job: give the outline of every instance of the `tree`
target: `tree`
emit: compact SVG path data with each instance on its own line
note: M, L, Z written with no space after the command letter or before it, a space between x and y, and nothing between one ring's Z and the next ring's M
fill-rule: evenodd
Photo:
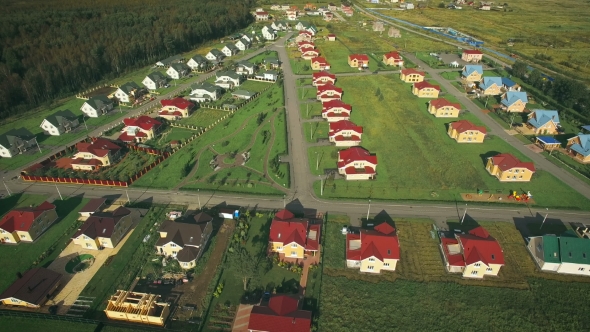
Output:
M438 8L445 8L445 6L444 2L442 2L438 4Z
M265 258L261 255L255 257L250 255L248 251L244 247L240 247L239 249L228 253L228 262L231 267L241 278L243 283L243 287L244 291L248 290L248 284L255 284L252 282L259 274L259 268L265 267L264 262Z
M527 66L524 62L517 60L512 66L511 71L512 75L513 75L519 78L524 78L526 73L528 72Z

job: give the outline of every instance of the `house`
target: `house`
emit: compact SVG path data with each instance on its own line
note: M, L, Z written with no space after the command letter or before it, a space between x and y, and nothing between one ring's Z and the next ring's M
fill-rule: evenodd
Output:
M590 276L590 240L578 237L574 234L567 232L561 236L549 235L529 237L527 247L535 262L542 271L548 271L563 274L569 274L585 276Z
M298 49L301 53L302 49L306 49L310 48L315 49L315 45L313 42L309 41L302 41L297 43L297 45Z
M415 8L414 4L410 3L401 3L400 6L401 9L411 10Z
M247 328L247 331L256 332L306 332L311 331L312 319L312 312L299 309L299 300L293 297L285 295L272 295L269 300L268 305L256 305L252 307Z
M231 93L231 94L235 99L239 99L248 100L252 98L255 94L254 92L250 92L246 90L236 90Z
M401 38L401 34L400 30L393 27L390 27L388 31L388 37L395 38Z
M286 11L285 14L287 18L287 20L293 21L297 20L298 13L297 10L294 10L290 9Z
M505 263L503 251L496 239L491 236L483 227L480 226L471 230L466 234L455 234L455 238L441 238L441 243L440 245L444 259L445 266L448 273L461 273L464 278L476 278L481 279L485 276L497 276L501 268Z
M102 115L106 114L114 108L114 102L105 96L101 95L100 96L96 96L89 99L82 105L81 110L87 116L92 118L96 118Z
M374 179L376 174L377 156L369 153L366 149L356 146L347 149L338 151L338 160L337 165L339 174L344 175L346 180L365 180Z
M581 162L590 162L590 134L584 134L580 133L578 135L568 139L567 142L567 147L568 151L572 154L574 158Z
M423 82L414 83L412 93L420 98L438 98L438 95L440 91L440 87L437 85L430 84L430 83L426 81L421 81Z
M329 70L331 67L324 57L317 57L310 60L312 70L320 70L324 71L325 70Z
M467 120L460 120L449 124L449 127L447 132L450 137L455 140L459 143L483 143L487 131L484 126L478 126Z
M79 122L78 117L69 110L62 110L56 112L44 119L40 126L43 130L46 135L58 136L64 133L70 132L73 129L79 126Z
M97 138L89 143L85 142L80 142L76 144L76 148L78 151L73 157L71 165L74 170L92 170L104 166L109 166L115 163L121 156L121 152L122 148L118 145L109 140L102 138Z
M235 69L237 74L244 75L253 75L255 71L256 67L254 64L248 61L244 60L237 63Z
M327 37L328 41L336 41L336 35L332 33L330 34L328 34Z
M347 120L342 120L335 122L329 122L329 132L328 136L330 142L335 143L335 146L355 146L360 145L361 141L361 137L363 132L363 126L358 126L352 122Z
M384 22L380 21L374 21L372 28L373 31L376 32L381 32L385 31Z
M502 78L498 77L483 77L483 78L479 84L479 88L484 95L500 95L502 92Z
M233 44L229 43L231 44L227 44L222 48L221 52L227 57L230 57L239 53L240 50Z
M144 142L154 138L158 133L161 127L162 123L155 119L145 115L142 115L136 118L125 118L123 121L125 125L118 139L124 142Z
M306 12L306 15L311 16L321 16L322 14L322 12L318 11L311 11L311 10Z
M257 74L255 77L258 79L268 80L271 81L275 81L278 79L279 75L279 74L277 71L273 70L268 70Z
M351 105L345 103L340 100L331 100L322 103L322 118L327 119L328 122L335 122L345 120L349 120L351 111Z
M357 68L368 68L369 64L369 58L367 55L363 54L352 54L348 56L348 63L350 67Z
M312 85L315 86L322 86L328 83L333 84L335 84L336 79L336 75L330 73L325 71L319 71L321 72L316 72L312 74Z
M521 87L516 83L509 78L503 77L501 78L502 82L502 87L504 90L505 91L520 91Z
M295 29L299 31L304 31L309 32L312 36L316 36L314 35L317 34L318 30L316 26L315 25L308 22L303 21L299 21L295 26Z
M307 31L300 31L295 40L297 42L307 41L309 42L313 41L313 34Z
M382 270L391 271L395 271L397 263L400 258L400 247L398 238L395 229L388 222L383 222L374 227L373 230L361 229L359 233L350 232L346 234L346 266L349 268L356 268L365 273L381 273Z
M10 158L18 154L21 154L26 151L30 147L38 145L35 135L26 129L24 128L19 128L17 129L12 129L5 133L0 135L0 156L6 158Z
M429 101L429 105L428 109L429 113L434 115L436 117L458 117L462 106L458 103L453 103L443 98L433 100Z
M533 130L535 135L556 135L559 133L558 129L560 126L560 122L558 112L557 110L532 110L528 115L528 119L526 125L528 128Z
M275 40L278 36L277 32L269 25L267 25L262 28L262 34L265 40Z
M173 79L179 79L188 75L191 71L190 67L187 65L183 63L174 63L167 69L166 74L170 76Z
M222 88L207 82L200 83L196 83L191 85L191 92L188 98L194 101L201 102L214 101L221 97L223 93Z
M405 82L408 83L423 82L425 78L425 73L414 69L402 69L400 73L400 79Z
M325 85L317 87L317 99L323 102L332 100L341 99L343 91L342 89L334 86L335 85L329 84L325 84Z
M91 199L82 209L78 211L81 217L89 217L94 213L101 211L106 205L107 198L96 198L95 199Z
M205 56L206 59L213 62L221 62L225 57L225 55L220 50L216 49L211 49Z
M307 48L303 48L299 51L301 51L301 58L308 60L318 57L319 54L320 53L313 48L309 47Z
M479 65L467 65L463 68L462 73L462 78L470 82L477 82L481 81L483 74L483 66Z
M142 95L142 88L134 82L130 81L118 87L114 94L117 99L120 103L128 103L133 101Z
M168 220L163 222L159 229L160 237L156 243L156 249L158 254L168 257L175 258L183 269L190 269L196 266L196 262L203 252L212 232L212 224L213 218L204 212L201 212L193 217L193 221L187 222L172 221Z
M263 60L264 65L266 69L278 69L281 67L281 63L278 58L274 57L268 57Z
M245 38L242 38L235 42L234 46L240 51L245 51L245 50L250 48L251 46L251 42Z
M489 157L486 165L486 169L490 175L497 177L502 182L526 182L530 181L532 176L535 172L535 168L533 162L523 162L521 161L511 154L505 153L490 157Z
M538 136L536 137L535 138L535 143L543 149L543 150L550 151L550 152L561 147L561 142L553 137L551 136Z
M164 118L168 120L180 120L178 119L189 117L195 105L191 102L181 97L177 97L172 99L164 99L160 101L162 106L162 107L158 112L158 116Z
M308 3L304 6L304 10L316 10L317 8L316 6L310 3Z
M164 326L167 319L170 313L170 304L161 300L161 296L152 294L143 293L121 290L117 290L115 294L111 296L107 303L107 307L104 311L108 319L125 321L127 322L145 324L160 326Z
M333 3L329 3L328 7L328 11L329 10L332 12L334 12L338 10L339 8Z
M468 62L472 62L476 63L481 61L483 58L483 54L481 51L477 50L463 50L461 57L462 60Z
M401 56L398 52L393 51L383 55L383 61L386 65L390 65L394 66L403 67L403 60Z
M173 56L172 56L163 60L158 61L156 64L157 67L168 67L172 64L175 63L179 63L184 62L184 58L180 55L175 55Z
M35 207L27 207L11 209L0 221L0 243L10 243L15 244L21 242L33 242L57 220L58 216L56 212L56 206L46 201Z
M220 87L227 89L231 89L236 86L239 86L241 82L242 78L242 76L234 72L228 71L220 71L216 73L216 80L214 84Z
M518 91L508 91L502 95L501 105L504 110L508 112L522 112L526 109L526 104L528 101L527 93Z
M0 303L9 306L17 306L31 308L40 308L55 292L59 287L62 275L51 270L42 267L38 267L27 271L23 274L17 272L18 279L7 288L0 296Z
M271 27L275 30L280 31L284 31L288 29L290 25L288 22L283 20L278 20L280 21L273 21L271 25Z
M207 68L209 64L207 59L204 56L200 55L196 55L192 57L191 57L187 63L187 65L192 69L190 70L196 71L203 70Z
M308 218L296 218L292 213L287 210L282 210L276 213L271 223L269 237L269 247L270 251L278 254L281 260L286 258L302 260L309 256L317 256L320 252L320 238L321 224L312 223Z
M325 21L329 21L333 20L334 16L335 15L331 12L325 12L323 13L324 19ZM328 36L328 40L330 41L334 41L332 40L330 40L330 36Z
M254 15L257 22L258 21L265 21L269 19L269 13L265 11L256 11Z
M348 8L350 9L343 9L342 12L348 17L349 17L353 16L354 10L353 12L352 8Z
M149 74L143 79L142 84L148 89L153 91L154 90L164 87L167 83L167 78L159 72L153 72ZM190 64L190 59L189 62Z
M73 243L80 246L85 249L96 250L103 248L115 248L130 228L133 223L132 212L127 208L120 206L116 210L109 212L98 212L91 215L80 227L76 233L72 237Z

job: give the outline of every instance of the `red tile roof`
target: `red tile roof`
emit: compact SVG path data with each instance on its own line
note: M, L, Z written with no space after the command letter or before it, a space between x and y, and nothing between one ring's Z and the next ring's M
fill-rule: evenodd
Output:
M294 218L294 214L289 211L285 209L283 209L275 214L275 219L280 220L288 220Z
M124 142L132 142L134 141L136 137L147 137L147 134L143 132L139 131L141 132L137 132L134 136L129 135L127 132L123 132L123 133L119 135L118 139Z
M343 112L339 113L324 111L323 110L322 115L324 115L328 118L333 118L331 117L339 118L344 117L349 119L350 117L350 111Z
M324 100L332 101L333 100L339 100L340 98L340 96L336 94L334 95L323 94L319 96L319 99Z
M441 241L443 249L444 255L445 256L447 261L450 266L465 266L465 262L463 256L460 252L456 254L450 254L448 246L451 245L458 245L458 241L457 239L447 238L442 238Z
M301 41L303 42L299 42L298 45L299 48L310 47L315 48L315 46L313 42L305 41Z
M433 100L430 101L430 105L435 107L437 109L444 107L451 106L459 110L461 109L461 105L458 103L453 103L444 98L441 98Z
M299 35L303 35L304 34L310 36L310 37L313 36L311 32L304 30L302 31L301 32L300 30Z
M350 249L350 241L359 240L361 239L361 234L347 233L346 238L346 259L349 260L360 261L361 253L360 247L357 249Z
M459 120L461 121L457 121L450 124L451 128L455 129L457 132L462 133L466 131L478 131L484 134L488 133L487 132L486 128L483 126L478 126L474 124L467 120Z
M366 161L372 164L377 165L377 155L372 155L365 149L361 147L352 147L347 149L338 151L338 156L339 159L338 164L338 168L344 167L356 161Z
M317 51L312 47L304 47L300 49L300 52L303 54L310 53L319 54L318 51Z
M329 36L327 37L334 37L335 39L336 35L332 33L327 35Z
M78 158L74 158L76 159L71 159L70 166L73 165L86 165L97 166L101 166L103 165L102 161L101 161L97 159L90 159Z
M484 54L481 51L477 50L463 50L464 55L465 54L482 55Z
M159 127L161 124L161 122L155 119L148 116L143 115L136 118L126 118L124 119L124 123L126 127L131 126L138 127L144 130L150 130L155 127Z
M330 100L332 101L323 102L322 105L323 109L322 112L326 112L334 108L343 108L349 111L351 111L351 105L347 104L340 100Z
M271 296L268 306L254 306L250 315L248 330L272 332L309 332L311 329L311 319L312 315L310 311L298 310L298 300L286 295Z
M347 260L363 260L372 257L374 257L382 261L385 259L400 259L400 250L399 241L394 228L389 224L384 222L374 227L374 230L361 230L359 235L353 234L347 234ZM349 249L350 240L357 240L360 239L361 244L359 249L353 250Z
M375 169L369 166L364 166L364 168L357 168L353 166L351 166L345 168L345 173L350 175L359 174L375 174Z
M0 220L0 228L8 232L21 231L28 231L32 225L35 219L39 217L43 212L57 208L54 205L46 201L34 208L32 207L16 208L12 210L7 214Z
M324 57L315 57L310 60L312 64L317 62L318 63L321 65L330 65Z
M309 226L309 234L307 238L307 242L305 248L307 250L319 250L319 242L321 230L321 225L317 224L314 224ZM315 233L315 237L311 236Z
M500 170L505 171L516 167L521 168L525 168L530 170L534 172L535 170L534 164L531 162L522 162L511 154L505 153L491 157L493 164L498 166Z
M402 60L402 58L398 52L393 51L386 54L385 55L386 59L393 58L397 60Z
M425 75L425 73L414 69L405 69L401 70L401 72L403 75L417 74L420 75L424 77Z
M333 122L329 123L329 137L332 137L338 135L341 131L346 130L351 130L359 134L363 134L363 127L357 125L350 121L346 120L339 120L341 121Z
M321 78L326 77L328 77L334 80L336 79L336 75L325 71L322 71L318 72L314 72L312 75L312 77L314 81Z
M165 115L163 116L169 115L182 116L182 112L180 111L174 111L172 112L161 110L157 113L160 115Z
M286 244L292 243L294 242L303 247L307 246L306 245L306 239L307 233L308 223L306 219L299 221L296 219L291 219L294 221L283 221L274 219L272 222L270 227L269 242L280 242Z
M177 97L178 98L170 99L165 99L161 100L161 103L162 107L170 106L174 106L180 109L192 109L195 105L191 102L183 98Z
M379 232L385 235L389 235L395 232L395 228L388 223L386 222L382 222L382 223L374 227L374 230Z
M484 228L480 226L470 231L469 234L460 234L456 237L461 244L466 265L470 265L474 263L481 262L487 265L494 264L504 265L505 263L503 252L497 240L490 236Z
M111 150L114 153L122 149L121 147L109 140L102 138L98 138L93 141L89 143L81 142L77 143L76 147L79 152L87 152L99 157L103 157L107 155Z
M351 54L350 56L349 54L349 59L360 61L369 61L369 57L367 55L363 54Z
M268 12L262 11L257 11L256 14L258 16L267 16L268 14Z
M414 87L419 89L420 90L424 89L425 88L434 88L439 91L440 91L440 87L438 85L434 85L426 81L424 81L420 82L414 83Z
M318 86L317 89L317 95L320 95L328 91L334 91L338 93L338 94L342 94L343 90L342 89L337 87L330 83L329 83L322 86Z

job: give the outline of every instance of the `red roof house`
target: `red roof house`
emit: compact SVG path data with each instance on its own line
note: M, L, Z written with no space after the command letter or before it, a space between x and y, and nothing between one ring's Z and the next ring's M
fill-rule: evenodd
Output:
M329 83L322 86L318 86L317 89L317 99L323 102L327 101L336 100L340 100L342 96L343 91L342 89L337 87L332 84Z
M292 213L285 209L276 213L271 223L269 237L269 244L272 252L278 253L281 258L302 259L307 255L311 255L315 256L320 250L320 246L319 242L321 225L312 223L308 218L295 218Z
M30 207L16 208L8 212L0 221L0 243L5 243L32 242L40 235L57 219L56 206L46 201L35 207Z
M337 163L339 174L344 175L347 180L365 180L372 179L376 176L377 157L362 147L350 147L349 149L338 151L338 163Z
M426 81L421 81L423 82L419 82L413 83L413 91L412 89L413 94L419 97L424 98L437 98L440 91L440 87L438 85L434 85Z
M329 70L331 67L324 57L316 57L311 59L311 66L312 70Z
M478 62L482 60L483 58L483 54L481 51L477 50L463 50L461 58L463 61L470 62Z
M161 100L162 109L159 111L158 115L169 120L177 120L180 118L188 117L195 104L183 98L178 97L173 99L165 99Z
M359 126L350 121L346 120L342 120L335 122L329 122L329 140L337 146L353 146L360 145L361 141L361 136L363 131L363 127Z
M327 83L334 84L336 80L336 75L330 73L325 71L319 71L321 72L316 72L312 74L312 84L315 86L321 86L326 84Z
M462 120L451 123L449 126L448 133L450 137L461 143L465 142L468 143L482 143L484 139L487 132L486 128L483 126L478 126L467 120Z
M252 307L252 309L247 329L251 331L280 332L308 332L311 330L312 316L312 312L299 309L299 301L292 297L285 295L276 295L271 297L267 306L259 305Z
M334 34L328 34L328 41L335 41L336 39L336 35Z
M256 13L255 11L255 16L256 20L260 21L263 20L268 20L269 18L269 13L265 11L257 11Z
M424 72L413 69L402 69L400 73L400 79L405 82L408 83L421 82L423 81L425 77L425 73Z
M73 169L78 170L93 170L99 167L112 165L121 155L122 147L109 140L102 138L97 138L88 143L86 142L80 142L76 144L77 152L72 159L70 164Z
M346 251L347 267L352 268L360 268L361 272L375 273L379 273L383 270L395 271L396 265L400 258L400 247L398 238L394 227L387 222L383 222L376 226L371 230L362 229L359 233L348 233L346 240Z
M302 41L297 43L298 47L298 48L301 52L302 48L311 48L315 49L315 46L313 42L309 41Z
M336 100L330 100L322 103L322 117L330 122L334 122L344 120L349 120L351 111L351 105L345 103L338 99Z
M146 141L155 137L162 123L155 119L148 116L143 115L136 118L125 118L124 121L125 126L122 131L122 133L119 137L119 140L126 142L142 142Z
M318 56L319 54L319 52L312 47L305 47L300 49L301 53L301 56L303 59L310 60Z
M511 154L503 153L489 158L485 168L492 175L496 176L501 181L517 181L515 182L529 181L536 170L532 162L523 162Z
M399 66L403 66L403 60L401 56L398 52L393 51L388 53L384 54L383 58L383 62L387 65Z
M351 67L355 68L368 67L369 63L369 58L367 55L363 54L352 54L348 56L348 63Z

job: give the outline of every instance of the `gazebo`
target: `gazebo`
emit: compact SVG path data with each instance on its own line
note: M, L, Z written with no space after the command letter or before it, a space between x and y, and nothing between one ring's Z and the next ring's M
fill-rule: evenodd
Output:
M539 136L537 137L536 138L536 144L538 144L543 150L552 151L561 147L561 142L554 138L555 137L547 136Z

